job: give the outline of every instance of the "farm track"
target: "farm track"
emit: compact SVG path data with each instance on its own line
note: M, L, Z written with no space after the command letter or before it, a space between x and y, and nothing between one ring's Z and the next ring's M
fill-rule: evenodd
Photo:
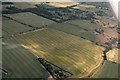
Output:
M95 76L93 75L95 74L102 69L105 64L106 61L102 59L102 62L98 65L99 66L94 69L93 70L90 74L89 77Z

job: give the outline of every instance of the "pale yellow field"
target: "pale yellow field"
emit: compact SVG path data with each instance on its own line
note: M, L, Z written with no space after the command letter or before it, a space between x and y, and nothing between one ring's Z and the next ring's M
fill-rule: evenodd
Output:
M52 6L59 7L66 7L76 5L80 3L76 2L72 3L74 2L51 2L47 4Z
M114 48L108 52L107 55L108 60L115 62L120 63L120 61L118 59L118 55L119 49L115 48Z
M69 72L73 73L72 78L76 78L88 75L92 70L98 66L102 59L103 48L99 46L98 46L93 43L89 41L66 33L51 29L41 29L43 30L38 30L33 32L22 35L20 35L16 37L17 41L19 41L24 48L27 49L34 54L39 57L41 57L50 62L60 67L65 70L69 71Z

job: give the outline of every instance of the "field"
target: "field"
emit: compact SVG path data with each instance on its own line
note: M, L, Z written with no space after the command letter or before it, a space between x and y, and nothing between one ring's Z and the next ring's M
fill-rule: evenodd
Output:
M67 7L75 5L76 5L80 4L76 2L72 3L74 2L63 2L65 3L61 2L63 3L59 2L51 2L47 4L55 7Z
M2 36L7 36L10 35L6 32L2 30Z
M46 78L48 77L48 73L46 71L38 61L37 61L35 56L27 50L22 47L21 44L20 44L13 38L4 38L2 44L2 63L3 61L2 68L4 69L9 73L7 74L3 73L3 78Z
M117 25L117 19L113 18L115 17L109 17L103 16L99 19L102 20L100 21L107 22L113 25Z
M120 63L120 60L118 59L119 57L118 53L119 55L118 51L119 53L120 49L114 48L113 49L108 52L107 51L107 56L108 60L113 62Z
M94 24L95 23L90 23L90 21L89 21L75 20L74 21L70 21L66 23L59 24L55 24L50 27L51 28L61 31L65 32L69 34L75 35L80 37L84 37L86 39L91 41L95 41L96 39L94 33L93 34L94 29L98 28L100 27Z
M113 63L109 61L106 61L106 62L102 69L98 72L96 72L98 73L93 76L95 78L118 78L118 64Z
M35 8L36 7L35 4L37 3L32 2L34 3L29 3L25 2L19 3L15 2L14 4L13 2L13 6L19 9L24 9L31 8Z
M92 22L88 20L73 20L68 22L71 24L73 24L81 28L86 29L89 31L95 31L93 30L100 27L94 23L90 23Z
M96 8L96 6L84 4L80 4L74 7L73 8L82 10L92 12L103 11L102 9Z
M8 18L2 16L2 21L9 20Z
M52 24L56 23L55 22L48 19L44 18L40 16L38 16L34 14L29 12L26 12L24 13L9 14L5 14L8 16L16 20L26 24L31 25L31 26L40 28L40 27Z
M6 32L10 34L8 35L13 34L23 32L33 29L33 28L26 26L15 21L8 19L7 20L3 20L2 25L3 35L6 35ZM4 33L4 31L5 31L5 32Z
M30 3L26 2L19 3L17 2L13 2L11 3L7 3L3 5L2 4L3 9L4 9L11 6L13 7L13 6L18 9L24 9L31 8L35 8L37 6L34 6L40 2L37 3L35 2Z
M66 33L51 29L42 29L40 30L39 30L25 34L17 36L16 35L16 40L20 42L22 46L40 57L41 57L50 62L62 68L63 69L68 71L74 74L74 75L70 77L78 77L87 76L91 70L95 68L100 62L102 60L102 56L101 56L103 49L104 48L100 47L89 41L72 35L70 35Z

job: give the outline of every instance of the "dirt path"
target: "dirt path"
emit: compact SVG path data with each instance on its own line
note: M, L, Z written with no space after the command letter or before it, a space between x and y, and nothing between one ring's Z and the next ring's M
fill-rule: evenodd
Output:
M102 65L104 61L103 62L103 57L102 57L98 60L100 61L96 64L98 65L94 65L96 66L94 67L88 72L89 73L83 76L82 77L83 78L87 77L91 77L95 72L95 70L97 70L101 65L102 67ZM81 78L81 77L80 77L80 78Z
M91 78L101 70L104 66L106 62L107 61L103 61L103 63L96 69L94 73L90 76Z

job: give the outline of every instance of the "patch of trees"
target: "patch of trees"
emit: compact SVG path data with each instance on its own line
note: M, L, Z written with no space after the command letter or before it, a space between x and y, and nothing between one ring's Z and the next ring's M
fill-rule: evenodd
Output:
M46 18L50 19L57 22L62 22L70 20L79 19L86 19L90 20L95 18L93 13L88 12L90 11L79 10L81 9L76 9L69 7L64 8L60 7L56 8L57 7L50 6L46 4L39 4L41 5L36 5L37 8L29 8L22 11L26 11L31 12L40 16L42 16Z
M95 12L98 16L102 16L107 15L104 11L99 11Z
M60 7L56 8L57 7L50 6L46 4L38 4L40 5L36 5L36 8L32 8L22 9L22 10L17 8L13 5L14 6L9 6L5 8L9 10L7 10L3 11L3 14L11 14L23 12L31 12L38 15L38 16L42 16L46 18L50 19L57 22L61 22L60 23L65 21L77 19L83 19L92 20L96 18L94 16L95 14L88 11L80 10L81 9L76 9L69 7L64 8Z
M5 14L11 14L18 13L22 12L22 10L15 7L16 6L11 6L11 5L7 7L6 6L6 10L2 10L2 13Z
M109 43L105 43L109 45L107 46L106 46L104 51L103 52L103 59L106 60L107 60L107 55L106 55L108 51L112 49L111 45Z
M120 37L118 40L118 45L117 45L120 50Z
M9 6L5 8L7 9L18 12L22 10L20 9L19 9L14 6Z
M117 27L117 31L120 35L120 27Z
M86 13L86 18L87 20L91 20L95 19L95 16L94 15L96 14L92 13L88 13L87 15Z
M99 28L94 30L96 31L96 32L100 34L101 34L105 31L103 29Z
M66 71L55 65L47 61L42 58L41 58L36 59L39 60L39 61L46 69L52 76L54 79L65 78L66 78L72 75L73 74Z

